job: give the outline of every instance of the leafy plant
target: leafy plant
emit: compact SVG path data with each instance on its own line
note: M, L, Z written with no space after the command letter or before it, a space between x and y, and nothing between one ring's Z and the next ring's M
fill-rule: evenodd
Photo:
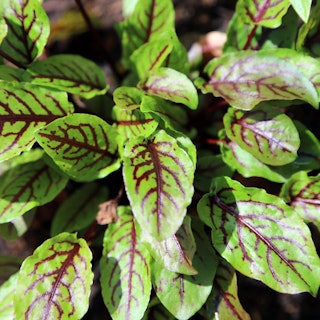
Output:
M1 2L0 53L5 60L0 66L0 172L0 233L6 240L21 237L31 223L35 208L47 204L64 191L65 198L52 220L51 237L41 245L17 268L21 261L2 256L0 260L0 269L13 264L12 275L0 288L0 317L4 319L82 319L89 307L89 297L95 268L100 265L101 290L104 302L113 319L187 319L197 314L205 319L250 319L237 297L237 272L262 282L278 292L294 294L304 292L317 296L320 279L320 263L309 227L320 227L319 209L320 205L320 147L313 118L317 113L320 89L318 45L312 40L319 30L319 0L313 7L310 1L261 1L239 0L228 30L222 56L214 58L205 65L190 65L187 52L176 35L174 9L171 0L138 0L135 6L126 7L126 19L116 26L122 45L121 65L127 71L111 94L115 103L109 104L106 94L109 88L102 70L93 62L76 55L42 56L49 34L49 20L39 0L6 0ZM95 108L101 95L106 108ZM80 97L83 103L82 110L76 104ZM92 250L100 252L92 257Z

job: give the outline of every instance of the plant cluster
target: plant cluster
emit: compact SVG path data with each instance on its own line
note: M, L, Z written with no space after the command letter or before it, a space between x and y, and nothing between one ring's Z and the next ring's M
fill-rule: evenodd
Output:
M320 262L310 230L320 228L319 208L320 204L320 146L314 121L320 101L320 53L316 38L320 28L320 2L289 0L277 1L239 0L228 28L222 55L211 60L206 65L189 62L187 52L176 34L174 6L170 0L138 0L117 28L122 47L121 66L126 72L114 91L110 91L103 72L94 62L77 55L63 54L43 57L49 34L50 22L39 0L5 0L0 3L0 55L4 58L0 66L0 236L8 240L22 237L30 224L37 208L50 202L72 184L51 223L51 236L30 255L0 288L0 319L82 319L89 307L89 297L94 276L92 263L99 264L101 291L106 308L113 319L188 319L196 314L204 319L251 319L238 300L236 272L260 281L278 292L294 294L305 291L316 297L320 280ZM0 270L7 269L13 258L1 256ZM102 248L100 257L92 259L92 248ZM94 107L102 97L105 108ZM109 176L117 177L117 184L110 183ZM108 90L113 99L112 105L107 98ZM76 104L80 98L83 105L80 110ZM128 10L130 0L123 3Z

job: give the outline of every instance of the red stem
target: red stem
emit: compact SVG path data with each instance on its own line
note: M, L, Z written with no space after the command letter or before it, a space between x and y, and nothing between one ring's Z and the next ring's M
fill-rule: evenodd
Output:
M243 49L243 50L247 50L250 46L252 40L256 32L257 26L256 24L251 31L249 35L245 45Z

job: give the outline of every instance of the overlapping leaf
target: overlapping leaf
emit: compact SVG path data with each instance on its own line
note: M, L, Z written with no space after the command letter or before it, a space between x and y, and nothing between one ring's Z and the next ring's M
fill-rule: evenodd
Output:
M198 211L202 220L212 228L212 240L215 248L235 269L252 278L259 279L276 291L288 293L296 293L306 291L315 296L319 287L319 258L317 254L308 228L297 214L278 197L267 194L264 190L255 188L245 188L241 184L226 177L222 177L215 180L211 193L204 196L198 204Z
M306 222L313 222L320 229L320 175L314 176L308 176L306 172L300 171L292 176L283 186L281 191L281 195L295 210Z
M256 25L259 25L270 28L275 28L281 26L281 20L287 11L290 5L290 0L284 0L280 1L276 0L270 0L266 1L262 0L258 0L254 1L250 0L240 0L240 2L238 5L237 10L240 10L241 14L244 18L245 22Z
M54 121L45 127L37 131L36 136L37 140L47 153L61 169L74 179L80 181L90 181L95 179L104 177L119 168L120 164L117 154L116 130L103 120L94 115L84 114L74 114Z
M267 105L265 106L260 106L248 112L244 112L233 108L229 108L228 113L224 116L223 120L228 138L235 142L243 149L247 151L264 163L276 166L286 164L295 160L297 156L297 151L300 145L300 141L298 132L295 126L289 117L283 113Z
M119 207L118 213L120 217L120 221L109 226L105 234L104 241L104 252L100 262L102 294L104 301L113 319L136 319L138 320L142 318L149 302L151 290L151 278L149 262L150 257L146 248L138 239L135 226L135 222L129 208Z
M15 317L14 310L14 306L13 301L17 282L18 274L19 273L16 273L10 277L0 288L0 318L3 319L16 319Z
M195 241L191 227L191 221L190 217L186 216L184 221L182 225L179 229L176 234L163 241L158 241L151 236L146 233L141 232L143 241L144 241L154 259L156 260L159 265L163 265L163 267L173 272L189 275L197 274L197 272L192 265L192 261L196 250L196 246Z
M101 69L93 62L80 56L74 55L63 54L53 56L40 61L34 62L27 70L24 79L33 83L36 84L54 88L76 94L88 99L100 94L103 94L107 91L108 87L105 80L105 76Z
M113 98L116 105L118 107L122 109L129 110L133 110L139 108L143 95L144 95L142 91L134 87L130 87L122 86L117 88L116 88L113 93Z
M73 110L72 106L68 101L67 94L63 92L50 91L44 88L40 88L26 83L11 83L0 80L0 143L1 147L0 154L0 161L8 159L20 154L23 151L29 150L35 142L34 132L57 118L65 116Z
M131 16L122 23L118 25L122 38L122 46L124 63L128 63L130 55L138 48L149 41L156 40L161 34L174 32L174 12L173 5L171 0L139 0Z
M302 1L296 0L290 0L291 5L292 5L296 12L304 22L305 23L307 23L310 13L312 4L312 0L306 0Z
M0 78L1 80L10 81L18 81L22 79L22 76L24 72L24 70L19 68L15 68L11 66L7 65L0 65Z
M6 281L8 280L10 276L19 271L20 268L23 261L23 258L19 257L9 256L5 256L1 255L0 258L0 283L1 285Z
M42 158L38 160L24 163L13 167L0 176L0 223L8 222L21 215L33 208L47 203L55 198L63 189L66 186L68 179L58 174L46 164Z
M74 192L69 198L64 201L62 205L58 208L51 225L51 233L53 236L63 232L71 232L78 231L88 226L95 221L96 215L98 211L98 206L108 198L108 191L106 187L93 183L87 183Z
M8 27L7 35L0 46L0 54L14 63L19 66L25 66L33 62L36 58L40 56L46 44L50 29L49 20L44 10L38 0L4 0L3 9L4 7L3 17Z
M209 78L208 82L201 78L196 80L196 85L201 89L203 93L212 93L216 96L222 97L231 105L236 108L247 110L251 109L261 101L274 100L292 100L299 99L307 102L317 108L318 104L318 94L312 82L293 64L263 51L246 51L244 52L227 53L223 57L215 59L207 64L205 71Z
M202 308L201 313L206 319L223 319L246 320L250 320L251 318L243 308L239 300L238 295L237 281L236 274L234 269L228 262L223 259L221 259L219 264L217 270L214 281L212 291L204 307Z
M193 261L198 274L194 275L185 275L172 272L164 268L155 262L153 263L152 268L153 272L152 277L153 285L157 295L163 305L178 319L188 319L200 309L207 299L211 291L213 279L217 268L217 259L215 254L210 245L208 240L205 235L204 231L202 228L196 232L195 236L197 248Z
M124 167L123 172L127 192L132 208L134 215L143 229L158 240L163 240L175 234L175 233L181 225L186 213L186 207L190 204L193 193L193 179L194 165L191 159L184 149L180 147L177 140L167 134L164 130L156 132L149 140L141 138L133 139L129 141L124 152Z
M177 103L181 103L187 106L191 109L196 109L198 105L198 95L196 90L191 81L182 73L170 68L165 68L163 67L158 69L150 71L147 77L143 80L139 82L138 87L145 91L147 94L157 96Z
M6 24L4 19L2 19L2 11L1 9L3 8L0 8L0 44L1 44L3 40L6 36L8 31L8 27L7 24Z
M88 310L90 289L93 279L93 274L91 270L91 264L92 254L85 240L76 238L75 234L62 233L53 238L47 240L39 247L35 251L32 256L28 257L24 262L20 270L18 278L14 302L15 315L17 319L81 319Z

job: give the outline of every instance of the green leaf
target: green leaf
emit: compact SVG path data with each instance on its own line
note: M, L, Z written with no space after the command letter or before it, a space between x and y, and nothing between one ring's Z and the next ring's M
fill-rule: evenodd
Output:
M320 282L319 271L319 258L317 254L308 228L297 214L278 197L268 194L263 189L253 188L246 188L238 182L227 177L215 178L211 192L203 197L198 204L198 213L203 221L212 228L212 242L216 250L238 271L249 277L260 280L273 289L285 293L297 293L306 291L315 296L318 290Z
M35 209L32 209L26 213L22 216L17 217L6 223L0 224L0 233L1 237L7 240L14 240L21 237L28 229L32 222L35 213Z
M18 272L24 259L21 257L8 256L0 255L0 281L1 285L11 277L14 273Z
M86 114L74 114L69 116L56 120L36 132L36 139L46 152L62 170L75 180L80 181L91 181L99 178L103 178L120 167L120 163L117 156L116 129L97 116Z
M24 72L24 70L22 69L16 68L6 65L0 65L0 80L11 81L20 81Z
M18 278L14 302L15 315L17 319L81 319L88 310L90 289L93 281L93 274L91 270L91 264L92 254L85 240L76 238L75 234L63 233L55 237L47 240L39 247L35 251L32 256L28 257L24 262L20 270Z
M117 107L122 108L120 109L131 110L138 109L141 103L142 98L144 95L142 91L136 88L132 87L121 86L121 87L116 88L113 93L113 98L115 103Z
M108 88L105 80L105 76L101 69L93 62L80 56L65 54L61 54L50 57L43 60L32 63L29 67L24 77L24 81L29 81L35 84L57 89L82 96L87 99L89 99L97 95L105 94Z
M205 93L211 92L214 96L222 97L232 106L239 109L250 110L261 101L274 100L291 100L300 99L309 103L316 108L318 107L318 95L312 83L294 64L279 58L267 52L261 51L242 51L244 52L227 53L223 57L212 60L206 65L205 70L209 77L209 81L199 78L196 81L196 85Z
M185 108L170 102L171 101L166 100L156 97L144 96L141 103L140 110L145 113L149 113L153 115L158 121L163 120L165 124L165 126L173 130L177 130L181 132L187 131L185 127L188 121L188 117Z
M163 63L171 52L173 48L172 38L166 34L160 38L148 42L144 44L134 51L130 58L138 74L140 79L143 79L147 73L151 70L159 68Z
M38 0L4 0L3 9L4 7L3 17L8 27L8 31L7 35L2 42L0 46L0 54L18 66L26 66L31 63L42 54L44 48L47 42L50 30L49 20L44 9L42 7Z
M314 176L308 176L306 172L300 171L293 175L282 187L280 196L289 204L293 207L296 212L307 222L313 222L320 230L320 175Z
M202 309L200 313L207 319L217 319L215 320L224 319L245 320L249 320L251 319L247 312L243 308L239 300L238 296L237 279L235 271L233 267L225 260L221 259L218 266L215 277L212 291L205 305Z
M198 105L198 95L196 90L193 84L189 78L185 75L173 69L169 68L161 68L149 71L148 76L143 80L139 82L138 87L145 91L147 94L157 96L177 103L181 103L187 106L191 109L196 109Z
M8 31L8 27L7 24L6 24L4 19L2 19L2 14L0 14L0 46L3 40L6 36Z
M119 134L118 136L120 141L122 142L126 141L135 137L140 137L138 136L146 137L150 136L156 129L158 125L158 123L151 115L147 113L143 113L139 110L124 110L115 106L113 109L113 115L117 122L117 130Z
M298 0L290 0L291 5L292 5L296 12L303 21L305 24L308 21L311 9L312 4L312 0L302 0L304 1Z
M278 110L272 108L268 105L261 105L248 112L237 110L233 108L229 108L228 113L225 114L223 120L228 138L237 143L241 148L255 156L259 160L264 163L276 166L283 165L291 162L296 159L300 143L299 135L297 130L291 119L286 115Z
M152 256L157 262L157 264L161 265L168 270L179 273L188 275L192 275L197 274L197 272L192 265L192 261L196 250L196 246L195 241L191 227L191 217L186 216L182 225L178 230L176 234L162 241L158 241L153 237L147 233L141 232L141 237L148 249Z
M149 302L151 290L151 279L149 261L150 258L147 250L142 243L138 240L135 226L135 222L130 211L127 207L118 207L118 213L121 219L116 223L110 224L104 236L104 246L103 255L100 262L102 294L104 301L113 319L141 319L146 311Z
M51 235L54 236L62 232L71 232L78 231L88 226L94 222L98 211L98 206L108 198L108 191L106 187L93 183L87 183L75 191L71 196L66 199L58 209L53 219L51 226Z
M161 35L171 33L174 31L174 8L171 0L139 0L131 16L123 22L118 25L118 28L121 34L123 62L128 63L130 55L138 48L147 42L155 40Z
M0 318L3 319L9 319L7 320L15 319L14 308L14 306L13 301L17 283L18 273L16 273L10 277L0 288Z
M172 272L164 268L160 265L154 262L152 266L152 282L157 295L163 305L178 319L188 319L200 309L207 299L212 289L212 284L218 263L216 256L209 243L208 238L206 238L204 230L197 228L195 235L197 249L193 261L194 266L199 273L195 275L185 275Z
M0 161L12 158L22 152L30 149L35 141L34 132L38 129L46 125L57 118L62 117L73 111L72 105L68 101L67 93L63 92L49 91L50 90L25 83L11 83L0 80L0 143L1 147L0 154Z
M256 25L260 25L269 28L276 28L280 26L282 18L286 13L290 5L289 0L284 0L280 1L276 0L268 0L270 1L258 0L254 1L250 0L240 0L237 9L241 14L244 18L246 23Z
M10 169L0 176L0 223L8 222L22 215L31 209L49 202L55 198L66 186L68 179L59 175L56 171L52 169L40 158L39 160L31 161L16 166Z
M208 192L210 188L211 184L213 178L220 176L232 176L233 170L223 160L221 155L211 155L205 156L199 158L197 162L197 167L196 171L194 185L195 183L195 188L199 190L204 192Z
M190 204L193 193L193 178L194 166L188 154L179 145L177 140L169 135L161 129L148 139L138 138L130 140L126 146L124 153L124 165L123 172L127 194L131 204L134 215L142 228L151 235L160 241L174 235L181 225L186 213L186 207Z

